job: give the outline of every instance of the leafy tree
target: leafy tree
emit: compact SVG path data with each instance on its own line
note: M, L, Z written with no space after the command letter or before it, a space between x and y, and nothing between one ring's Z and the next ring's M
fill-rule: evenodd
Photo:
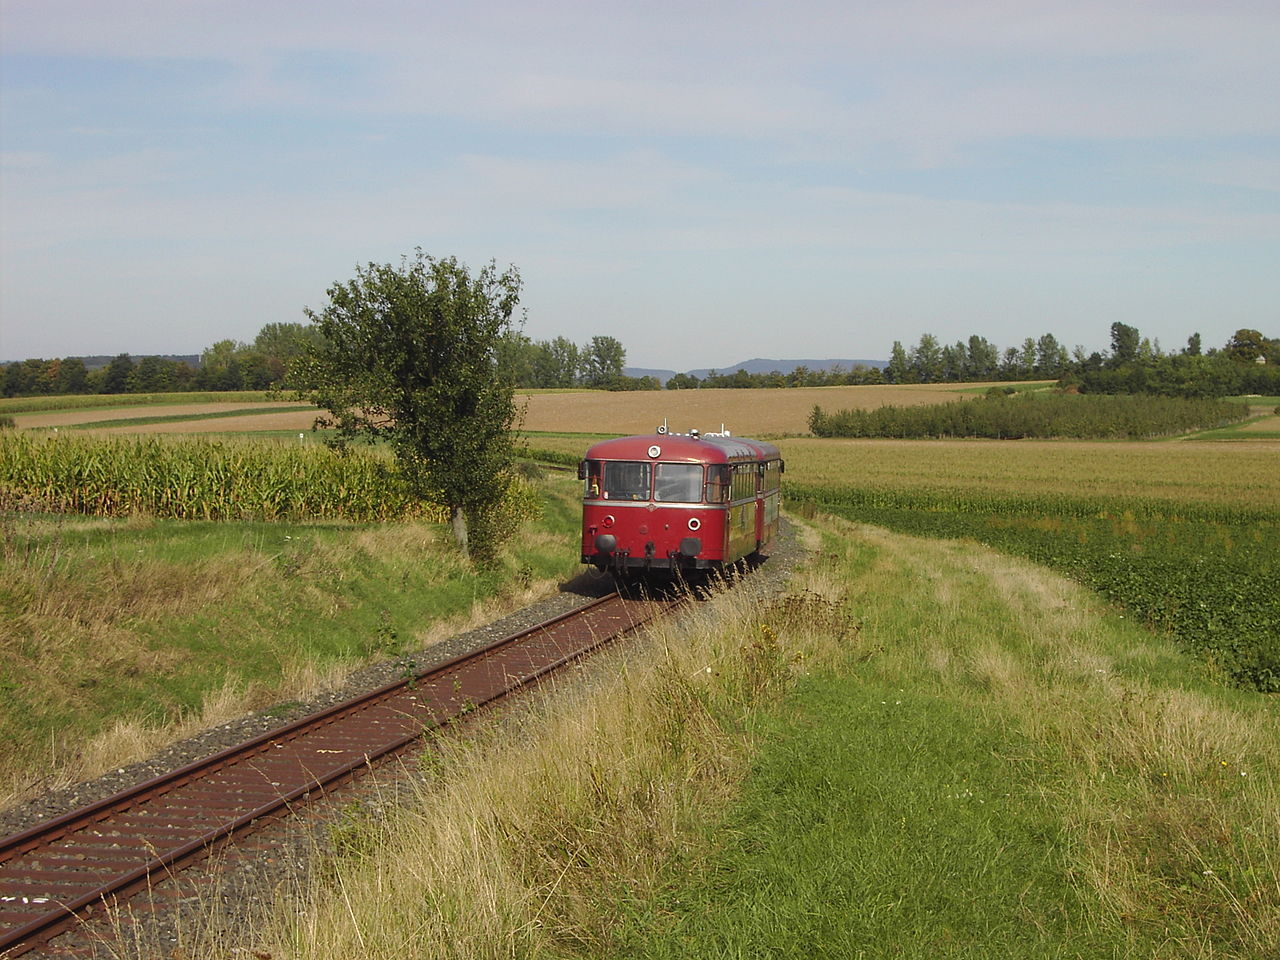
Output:
M236 352L235 359L240 382L239 389L252 390L267 390L281 383L285 373L285 365L279 358L271 357L252 349L245 348Z
M1057 377L1061 375L1069 362L1068 354L1065 347L1061 346L1052 333L1046 333L1039 338L1036 345L1037 358L1035 365L1036 370L1039 375Z
M254 351L286 362L305 353L307 344L318 341L320 336L316 327L294 322L274 322L263 325L252 345Z
M968 363L967 378L973 380L988 380L995 379L999 373L1000 357L998 348L981 336L974 335L969 337L968 346Z
M701 386L701 381L694 375L687 373L677 373L667 380L666 389L696 389Z
M1202 352L1201 336L1199 332L1195 332L1188 338L1187 345L1183 352L1186 356L1200 356Z
M583 379L586 386L607 388L612 380L622 377L625 363L625 350L620 341L610 336L593 336L582 356Z
M77 357L64 359L59 366L55 392L62 394L75 394L87 392L88 383L87 372L83 359Z
M136 368L128 352L117 355L105 368L100 391L107 394L116 394L128 392L130 388L130 378Z
M999 369L1000 380L1013 380L1022 378L1020 356L1018 349L1014 347L1008 347L1004 352Z
M942 351L937 337L926 332L921 337L911 356L911 368L914 372L916 381L924 383L936 382L942 379L943 363Z
M506 332L498 341L497 354L497 361L500 374L516 387L528 387L539 386L536 382L536 359L541 350L526 335L514 329Z
M1140 344L1140 334L1137 328L1116 321L1110 327L1112 347L1110 362L1110 366L1119 366L1136 360Z
M148 356L141 358L133 374L133 387L139 392L164 392L174 389L173 368L177 365L174 361L155 356Z
M341 447L359 437L389 439L411 490L418 496L438 500L449 508L455 540L465 554L471 545L482 557L491 554L499 538L497 512L509 489L512 454L510 432L517 415L511 382L498 375L497 352L519 298L521 279L514 265L500 274L492 261L474 276L456 258L436 259L418 249L414 257L403 257L399 266L368 263L349 281L336 283L327 290L329 302L320 312L305 311L324 338L310 346L300 368L308 388L301 393L331 414L317 423L336 427L335 445Z
M252 345L252 351L265 358L265 365L271 376L272 383L277 381L290 382L290 366L304 354L308 343L319 341L320 334L317 327L300 323L288 322L274 322L263 325Z
M206 390L221 391L240 390L243 386L243 379L240 367L240 356L246 349L244 345L230 339L225 339L215 343L203 351L197 381L198 386Z
M577 345L564 336L559 336L550 341L537 341L536 346L540 349L534 359L534 378L536 387L565 388L574 386L578 379L581 362L581 353Z
M1037 357L1037 344L1033 338L1028 337L1024 340L1019 352L1018 367L1018 377L1028 377L1034 374Z
M895 340L892 345L890 359L885 369L885 375L887 382L896 384L907 382L911 374L911 367L905 349L900 341Z
M1259 331L1251 329L1238 329L1225 345L1224 351L1227 356L1236 361L1250 363L1256 362L1258 357L1262 357L1267 360L1271 360L1269 353L1270 344L1267 340Z
M965 380L967 376L968 358L966 346L963 341L958 341L953 345L947 345L942 348L942 379L946 382L956 382Z

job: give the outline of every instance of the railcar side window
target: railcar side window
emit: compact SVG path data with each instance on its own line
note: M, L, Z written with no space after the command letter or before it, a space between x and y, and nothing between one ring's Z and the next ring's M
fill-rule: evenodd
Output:
M702 467L698 464L660 463L656 465L654 497L655 501L695 503L701 500L702 479Z
M625 500L648 500L650 495L650 466L649 462L611 461L603 464L604 483L603 494L604 499Z
M729 498L730 489L731 467L726 464L714 464L707 467L706 496L706 501L710 503L719 503L726 502Z
M774 460L765 463L765 473L763 489L766 491L771 491L779 489L780 485L781 469L781 460Z
M754 463L736 464L734 468L732 497L734 501L756 496L756 479L757 469Z

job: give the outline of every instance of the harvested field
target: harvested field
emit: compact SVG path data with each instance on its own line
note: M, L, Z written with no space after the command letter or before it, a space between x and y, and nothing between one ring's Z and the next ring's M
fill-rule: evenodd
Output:
M847 440L799 438L786 440L781 446L788 463L788 479L809 483L920 490L956 490L1027 495L1040 494L1094 497L1143 498L1247 507L1274 506L1280 469L1280 446L1269 441L1221 443L1188 441L1172 443L1016 440Z
M815 404L827 409L874 409L888 404L915 405L965 400L980 395L983 384L932 384L891 386L848 386L782 389L726 389L575 393L543 393L520 396L528 402L523 428L530 431L615 433L620 434L649 433L666 418L672 431L685 432L694 427L704 432L718 430L722 424L735 434L753 437L808 433L808 419Z
M123 420L204 414L219 414L238 409L258 409L277 406L284 412L310 414L307 426L314 417L314 411L293 402L255 402L173 404L103 408L70 409L44 413L16 414L14 418L18 429L62 427L107 420ZM176 433L201 429L190 422L184 423L179 422L170 426L187 428ZM152 424L135 428L149 432L161 432L156 429L166 424ZM219 425L238 422L239 418L213 420ZM219 426L218 429L229 430L247 428ZM276 429L263 425L246 429ZM246 419L273 418L273 415L265 415Z
M292 409L283 410L279 413L246 415L241 417L222 417L205 420L188 420L165 423L137 424L123 424L118 427L98 427L85 430L86 434L115 435L127 433L165 434L236 433L246 432L287 430L301 432L309 432L319 412L316 408L293 406Z

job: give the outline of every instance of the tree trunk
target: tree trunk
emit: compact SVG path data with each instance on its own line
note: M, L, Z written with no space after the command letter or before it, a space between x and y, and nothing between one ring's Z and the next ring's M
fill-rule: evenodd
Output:
M456 542L464 556L469 557L467 525L463 508L459 506L452 506L451 511L451 521L453 534Z

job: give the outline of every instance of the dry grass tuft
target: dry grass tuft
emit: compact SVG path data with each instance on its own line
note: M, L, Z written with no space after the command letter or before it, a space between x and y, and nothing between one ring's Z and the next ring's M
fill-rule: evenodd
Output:
M304 895L262 949L293 957L546 956L600 945L632 903L645 897L667 855L688 846L708 814L731 797L751 750L750 714L781 697L794 674L826 659L851 629L842 611L807 582L804 592L761 609L745 588L696 605L679 624L662 625L641 645L592 668L589 684L561 683L526 712L467 740L441 739L431 757L419 803L368 833Z

